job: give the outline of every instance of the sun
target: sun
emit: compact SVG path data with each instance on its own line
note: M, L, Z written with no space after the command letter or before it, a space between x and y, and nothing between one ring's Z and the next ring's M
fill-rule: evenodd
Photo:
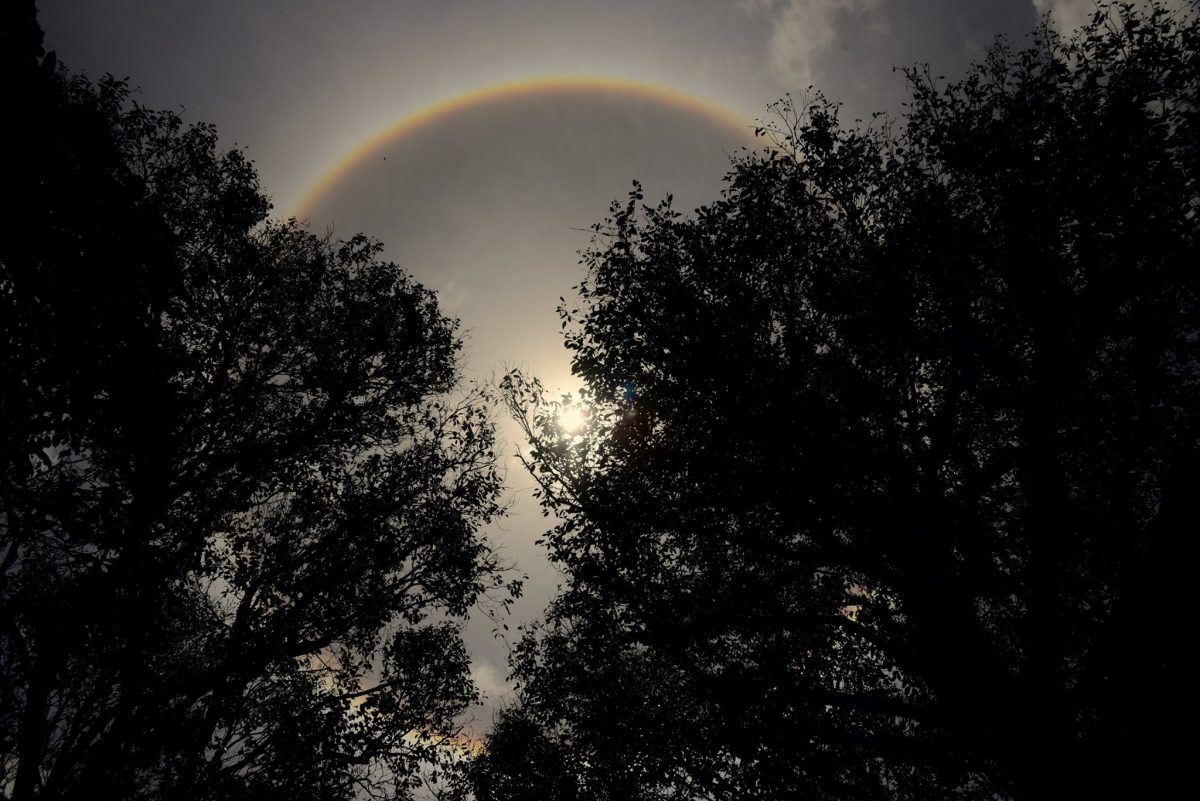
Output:
M566 433L573 434L577 432L583 427L586 418L582 409L577 405L569 405L562 408L558 415L558 423L561 430Z

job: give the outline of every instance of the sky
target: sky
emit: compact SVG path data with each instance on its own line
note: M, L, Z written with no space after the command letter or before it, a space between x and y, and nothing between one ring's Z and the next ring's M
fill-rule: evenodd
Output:
M347 237L360 230L385 242L385 254L438 292L444 311L460 319L467 344L465 378L482 381L515 365L566 391L574 388L554 309L583 275L578 254L613 199L623 199L635 178L643 183L648 203L671 193L684 213L718 196L731 154L755 145L753 126L784 93L801 94L811 85L844 103L844 120L901 110L905 78L896 68L927 61L935 74L955 78L1000 34L1019 45L1046 11L1065 29L1085 19L1091 0L289 0L41 0L39 17L48 47L72 70L127 77L145 106L181 110L185 120L215 122L226 144L246 147L278 215L304 218L313 230ZM515 606L509 629L539 616L561 577L535 542L548 525L530 494L531 482L512 457L520 443L513 426L500 420L513 513L486 533L529 578L525 597ZM476 615L466 631L475 677L490 701L475 712L475 731L487 728L493 707L507 698L506 644L487 619Z

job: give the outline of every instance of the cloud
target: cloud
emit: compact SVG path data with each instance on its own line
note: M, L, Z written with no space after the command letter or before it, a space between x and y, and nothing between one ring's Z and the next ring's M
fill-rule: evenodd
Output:
M752 12L763 12L771 10L776 5L776 0L738 0L737 5L744 10Z
M438 291L438 300L440 309L443 314L455 315L470 301L472 293L470 283L465 280L461 270L456 269L451 276Z
M1098 8L1096 0L1031 0L1039 16L1049 12L1055 26L1061 33L1068 34L1087 23ZM1164 4L1169 8L1181 11L1185 10L1189 4L1189 0L1169 0ZM1135 2L1135 6L1148 4Z
M886 24L876 12L882 7L882 0L740 0L741 7L750 12L771 15L771 31L768 43L768 60L770 69L785 85L803 87L813 84L814 61L836 43L841 26L847 22L875 33Z
M481 659L473 663L471 670L471 678L482 693L491 701L507 696L511 689L503 673L486 660Z
M1087 22L1096 9L1096 3L1092 0L1032 0L1039 16L1049 12L1053 22L1060 32L1068 33L1081 26Z

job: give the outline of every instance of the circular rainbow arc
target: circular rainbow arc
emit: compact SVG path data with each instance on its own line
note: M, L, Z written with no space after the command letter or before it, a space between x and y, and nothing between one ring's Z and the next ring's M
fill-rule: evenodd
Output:
M652 101L693 113L730 128L746 139L753 126L749 120L712 102L666 87L624 79L596 77L544 77L494 85L472 91L430 104L390 124L342 157L303 193L299 201L292 205L287 216L302 217L323 194L350 172L375 149L396 138L476 105L546 93L571 92L619 94Z

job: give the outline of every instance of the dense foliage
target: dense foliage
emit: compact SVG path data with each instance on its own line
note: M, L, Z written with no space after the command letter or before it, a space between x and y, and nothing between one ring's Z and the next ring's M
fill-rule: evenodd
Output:
M421 767L445 762L455 717L476 697L458 627L477 596L500 582L495 556L477 532L498 510L489 407L474 395L453 394L459 339L431 293L379 256L379 245L361 236L339 243L267 218L270 205L242 151L220 152L215 130L138 106L120 81L74 78L43 53L32 9L16 3L3 14L3 71L19 112L4 125L6 232L0 243L0 748L0 798L318 798L407 797Z
M1034 798L1160 797L1189 764L1176 726L1184 691L1185 545L1196 531L1200 378L1197 253L1200 158L1200 28L1194 16L1109 4L1070 39L1043 27L1023 50L998 42L963 80L943 86L925 69L910 70L911 99L903 119L842 127L835 106L819 97L780 106L765 150L737 159L722 199L687 217L634 194L601 226L578 297L562 314L590 420L582 431L565 431L535 382L509 375L509 399L531 438L530 465L559 524L546 540L567 581L544 623L526 636L514 660L522 698L473 770L479 798ZM505 741L536 742L524 755Z

